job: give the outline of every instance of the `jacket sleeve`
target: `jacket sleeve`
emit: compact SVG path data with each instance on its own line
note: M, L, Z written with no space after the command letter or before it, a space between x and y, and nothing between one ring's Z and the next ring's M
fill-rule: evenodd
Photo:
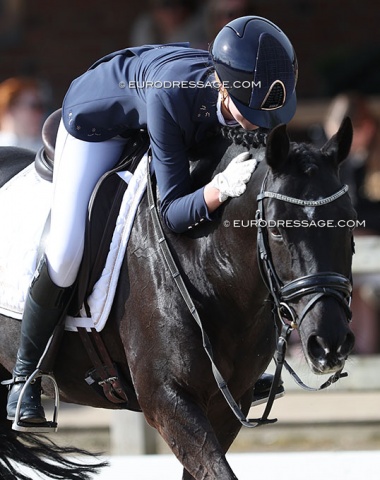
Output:
M173 97L164 90L158 91L152 91L147 102L147 121L148 129L151 140L153 166L161 199L161 214L165 222L170 229L177 233L183 232L196 223L205 219L211 220L204 198L204 187L193 192L189 170L189 163L184 138L183 127L187 125L191 129L195 128L190 115L183 104L181 119L178 119Z

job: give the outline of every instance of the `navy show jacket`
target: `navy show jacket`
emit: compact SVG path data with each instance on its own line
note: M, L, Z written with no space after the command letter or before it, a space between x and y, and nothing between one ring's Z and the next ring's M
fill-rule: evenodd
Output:
M153 164L161 199L161 213L168 227L176 232L183 232L190 226L204 219L210 220L202 189L192 192L187 152L190 146L202 139L206 131L218 124L216 109L218 91L216 87L213 67L208 52L190 48L188 44L171 44L167 45L149 45L121 50L102 58L81 76L72 82L63 102L63 120L66 128L71 135L85 141L100 142L135 129L147 128L151 143Z

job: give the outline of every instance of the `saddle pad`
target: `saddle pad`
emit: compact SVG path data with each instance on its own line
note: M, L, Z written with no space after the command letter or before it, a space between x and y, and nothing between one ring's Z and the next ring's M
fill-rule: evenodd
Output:
M80 312L81 317L77 317L67 316L65 328L69 331L76 331L78 327L84 327L88 329L94 328L100 332L104 327L111 309L116 289L121 266L125 253L137 209L142 197L145 192L147 183L147 162L149 157L145 154L136 169L133 175L128 172L120 172L120 176L128 183L128 188L124 194L111 243L105 266L99 279L95 284L92 292L88 298L87 303L90 309L91 317L87 317L84 307Z
M51 205L52 184L38 176L33 164L8 181L0 190L0 220L2 227L0 238L0 313L12 318L21 319L26 295L37 265L38 248L45 223ZM91 318L87 317L83 308L81 312L82 317L66 317L66 330L76 331L78 327L95 328L98 332L103 329L109 314L113 301L121 266L138 206L146 189L147 155L143 156L133 175L129 172L119 172L120 177L129 184L123 197L105 266L101 275L87 301L91 312Z
M38 247L46 219L50 209L52 189L52 184L42 179L37 173L32 163L6 183L0 190L0 223L1 227L0 244L0 313L10 317L20 319L23 311L26 294L37 264Z

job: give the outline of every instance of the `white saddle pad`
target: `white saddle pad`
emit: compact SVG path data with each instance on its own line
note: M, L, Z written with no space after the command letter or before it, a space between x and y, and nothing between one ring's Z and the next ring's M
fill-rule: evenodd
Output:
M66 330L76 331L77 327L85 327L88 329L94 328L98 331L102 330L108 318L112 305L122 263L138 206L146 189L147 181L147 155L144 155L133 175L126 171L123 178L128 182L128 187L124 195L121 205L105 266L101 276L96 283L92 292L87 302L91 312L91 317L86 317L86 313L83 308L81 312L82 317L67 317L66 322ZM123 171L119 174L123 177Z
M0 220L1 224L0 247L0 313L13 318L21 319L24 306L26 294L37 264L38 248L44 225L49 212L51 202L52 184L39 177L32 164L17 175L0 189ZM81 312L82 317L66 317L66 329L74 331L80 326L89 329L94 328L98 331L102 330L108 317L113 301L121 266L129 239L130 233L138 206L146 188L147 155L145 155L132 176L131 172L120 172L119 175L129 184L123 198L115 229L104 269L88 300L91 313L91 317L87 317L85 311Z
M26 294L33 275L36 268L38 247L45 222L49 212L51 202L52 184L42 179L36 172L33 163L5 184L0 190L0 223L1 227L0 242L0 313L15 318L21 318L24 306Z

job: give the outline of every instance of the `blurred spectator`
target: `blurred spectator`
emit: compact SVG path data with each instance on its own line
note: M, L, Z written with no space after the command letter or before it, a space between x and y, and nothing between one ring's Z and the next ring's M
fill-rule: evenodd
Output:
M130 41L134 45L178 42L182 41L189 42L193 48L207 49L212 41L223 26L233 19L243 16L254 14L251 4L252 0L208 0L201 4L202 6L197 8L197 0L151 0L151 9L149 13L144 15L137 20L132 31Z
M209 0L208 5L209 10L208 14L209 18L209 40L212 41L225 24L236 18L248 15L257 14L252 11L251 0Z
M197 6L196 0L150 0L150 8L149 12L142 15L135 23L131 32L130 41L131 45L158 44L183 41L187 41L183 34L183 29L187 22L192 18Z
M337 130L343 118L348 115L353 123L354 134L350 155L341 168L341 180L350 186L349 192L358 215L358 220L366 224L355 230L355 236L358 250L360 246L360 236L377 235L380 248L380 129L378 120L371 110L367 99L360 94L352 92L338 95L332 102L324 126L327 138L331 137ZM355 352L365 354L380 353L380 271L373 274L367 274L354 275L354 291L352 303L353 319L352 326L357 338ZM377 261L373 257L370 262ZM376 252L380 252L379 247Z
M380 234L380 136L379 121L372 112L366 98L355 92L338 95L332 102L324 127L328 139L333 135L344 116L349 116L353 123L354 135L350 155L341 168L341 179L350 186L350 194L359 218L365 221L365 234Z
M227 23L236 18L248 15L257 15L258 13L253 11L252 0L207 0L204 4L200 11L186 24L182 30L183 36L183 40L189 41L193 48L200 48L208 50L210 44L218 33Z
M0 83L0 146L16 146L30 149L35 151L39 149L42 144L41 133L42 124L46 117L47 109L46 110L47 101L45 93L40 82L32 78L22 77L12 77Z

